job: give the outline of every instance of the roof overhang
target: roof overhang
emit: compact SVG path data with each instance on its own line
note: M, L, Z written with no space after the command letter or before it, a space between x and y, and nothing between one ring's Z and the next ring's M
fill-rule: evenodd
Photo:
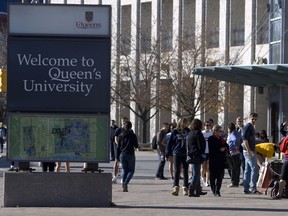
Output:
M228 82L241 84L244 85L264 87L269 86L288 86L288 64L272 64L268 65L255 65L243 66L245 65L222 66L202 67L193 69L193 75L200 75L205 76L219 80Z

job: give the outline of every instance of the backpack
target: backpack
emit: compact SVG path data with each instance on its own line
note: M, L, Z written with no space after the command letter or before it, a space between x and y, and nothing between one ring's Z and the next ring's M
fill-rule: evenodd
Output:
M155 135L152 140L151 147L152 149L156 150L157 148L157 135Z

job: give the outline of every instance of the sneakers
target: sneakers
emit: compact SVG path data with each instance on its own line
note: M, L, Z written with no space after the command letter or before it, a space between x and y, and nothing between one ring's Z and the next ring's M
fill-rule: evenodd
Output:
M161 177L156 176L155 179L156 180L167 180L169 179L163 176Z
M205 182L205 181L203 177L201 177L200 181L201 179L201 184L203 184L204 186Z
M261 191L255 190L250 193L260 195L263 193L259 192Z
M184 186L182 187L183 191L183 195L186 196L188 195L188 188Z
M123 188L123 192L128 192L128 185L126 184L124 184Z
M250 194L261 195L262 193L261 192L257 190L252 190L254 191L244 191L244 194Z
M115 177L112 178L112 183L117 184L117 178Z
M208 180L205 180L202 176L201 179L200 178L202 185L203 185L207 187L211 186L210 185Z
M237 185L235 185L231 183L232 184L227 185L228 188L237 187L239 186Z
M206 192L201 191L200 194L201 195L206 195L208 193Z
M271 198L274 200L278 200L283 198L282 197L281 195L275 195L277 196Z
M179 192L179 186L174 186L173 188L172 195L177 196L178 196Z

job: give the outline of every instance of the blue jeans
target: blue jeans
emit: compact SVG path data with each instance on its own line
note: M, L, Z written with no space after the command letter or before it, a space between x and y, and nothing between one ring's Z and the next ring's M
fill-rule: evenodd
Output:
M121 152L120 156L120 160L122 164L123 173L122 178L122 188L124 188L124 185L128 185L134 174L135 170L135 155L131 155L124 153L126 152Z
M259 170L257 162L257 155L254 151L254 153L252 157L249 156L248 152L244 150L243 153L245 160L245 169L244 173L243 182L244 191L249 191L249 187L252 192L256 190L256 185L258 178Z
M191 179L190 180L189 188L193 189L191 188L195 189L199 186L197 185L200 185L200 174L201 164L192 164L192 171L193 175Z
M4 148L4 140L1 136L0 138L0 153L2 153Z
M163 176L164 178L164 170L165 164L166 160L165 162L165 158L162 154L162 157L160 152L159 151L159 150L157 150L159 157L159 163L158 168L156 173L156 177L162 178Z

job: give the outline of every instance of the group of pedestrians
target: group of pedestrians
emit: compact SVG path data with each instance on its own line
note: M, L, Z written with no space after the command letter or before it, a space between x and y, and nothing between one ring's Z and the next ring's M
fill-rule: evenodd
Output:
M267 157L271 157L270 151L268 151L270 156L263 151L262 146L270 146L266 131L262 131L257 138L255 128L258 117L258 113L250 113L248 122L244 126L243 119L238 117L235 124L231 122L227 125L228 137L221 126L217 124L213 125L212 121L205 121L203 126L202 120L197 119L193 119L191 123L187 118L180 118L177 124L163 123L160 131L156 134L157 150L159 158L159 164L155 176L156 180L168 180L164 175L164 169L166 161L169 161L169 172L173 181L172 190L172 195L178 196L180 191L180 179L183 179L182 193L186 196L191 197L199 197L208 193L201 190L203 186L210 186L213 195L217 197L221 197L221 190L224 173L227 163L227 156L231 157L233 161L234 167L228 170L231 178L231 183L226 187L238 187L243 184L243 194L261 194L256 187L259 174L259 166L257 162L260 153ZM114 161L113 177L112 182L117 183L118 166L121 161L123 171L121 179L122 187L123 192L128 192L128 185L134 175L135 169L135 149L139 148L137 137L133 131L131 122L126 118L121 118L122 127L114 127L115 121L111 125L114 129L111 141L114 145L114 152L111 156ZM280 149L284 154L284 162L280 179L279 191L274 199L281 199L284 188L288 179L288 135L281 143ZM243 182L240 181L241 166L243 170ZM189 168L191 168L192 174L189 179ZM273 147L275 154L275 144Z
M231 183L226 187L238 187L243 184L243 192L246 194L262 194L256 188L259 172L259 167L257 163L257 154L255 148L257 143L256 138L255 125L258 118L258 113L251 113L249 117L248 123L244 126L242 117L238 117L235 124L231 122L227 125L228 137L224 132L224 128L217 124L213 125L212 121L205 121L204 125L200 119L195 119L190 123L188 119L184 118L180 118L175 128L169 131L169 123L163 123L161 130L157 134L157 141L158 147L157 151L159 155L159 165L156 174L156 179L163 180L168 179L163 175L165 163L165 159L171 161L169 158L173 157L173 164L174 166L172 195L178 196L180 189L179 181L182 173L183 177L183 184L182 188L183 194L192 197L198 197L207 194L203 191L201 186L210 186L212 193L220 198L222 182L226 165L227 154L232 158L234 166L229 172L231 179ZM240 182L241 165L243 169L243 182ZM189 179L189 167L191 168L192 174ZM187 154L192 161L187 161Z

